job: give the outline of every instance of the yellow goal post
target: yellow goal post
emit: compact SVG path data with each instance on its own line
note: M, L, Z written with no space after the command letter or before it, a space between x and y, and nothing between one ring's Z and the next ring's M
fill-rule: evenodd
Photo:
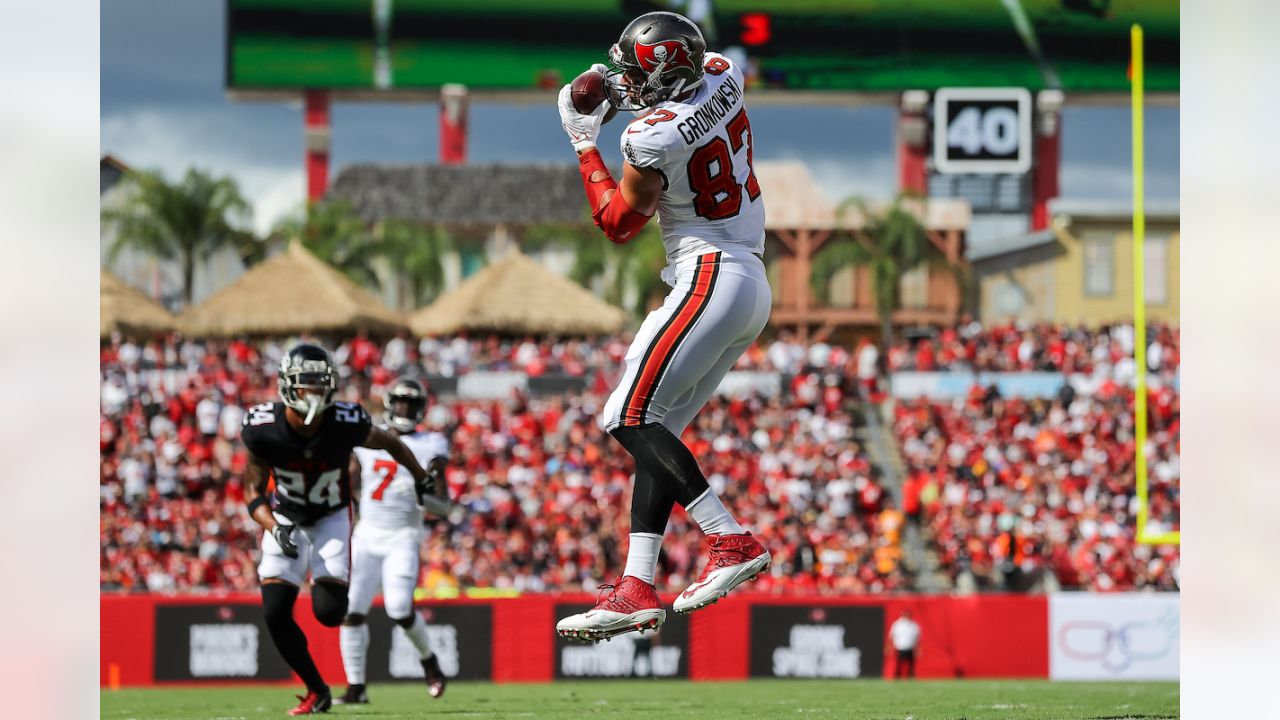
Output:
M1136 529L1138 543L1151 545L1180 544L1180 531L1157 533L1149 532L1147 527L1149 510L1148 475L1145 448L1147 437L1147 381L1144 252L1145 230L1145 213L1143 199L1144 160L1143 76L1143 35L1141 26L1135 23L1131 29L1131 69L1133 225L1133 293L1135 380L1135 478L1138 503Z

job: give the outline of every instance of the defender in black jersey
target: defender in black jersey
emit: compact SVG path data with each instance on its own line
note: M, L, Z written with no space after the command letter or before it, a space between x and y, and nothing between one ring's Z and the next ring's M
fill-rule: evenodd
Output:
M397 436L374 426L368 413L358 404L334 402L338 373L329 352L317 345L305 343L293 347L282 359L278 380L281 401L251 407L243 420L241 438L250 456L244 483L247 506L252 517L264 528L262 559L259 568L266 624L276 648L309 689L289 715L325 712L332 706L332 697L308 651L306 637L293 619L293 605L309 571L312 579L312 608L317 619L327 627L338 627L347 611L350 567L351 496L348 466L354 446L385 450L412 475L420 494L434 493L433 482ZM268 494L268 479L274 479L274 486Z

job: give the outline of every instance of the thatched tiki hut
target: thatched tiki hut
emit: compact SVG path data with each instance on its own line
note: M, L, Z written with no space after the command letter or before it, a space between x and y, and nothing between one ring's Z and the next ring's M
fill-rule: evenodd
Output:
M621 330L627 319L624 311L599 299L583 287L548 270L532 259L518 252L513 252L505 258L486 267L428 306L413 313L409 320L411 329L417 335L436 335L467 331L479 331L509 334L535 334L584 335L613 334Z
M160 304L102 268L100 272L100 337L108 337L117 332L138 337L153 335L173 331L178 325L178 319Z
M244 335L348 334L360 330L376 334L393 334L406 327L401 318L385 306L372 294L309 252L300 243L292 242L287 250L253 267L238 280L199 305L188 310L179 318L183 328L191 336L220 337Z

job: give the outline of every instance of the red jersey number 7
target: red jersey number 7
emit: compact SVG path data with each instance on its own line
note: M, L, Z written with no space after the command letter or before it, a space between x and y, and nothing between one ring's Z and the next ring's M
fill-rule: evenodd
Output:
M374 472L382 474L382 480L371 496L374 500L381 501L386 489L395 477L397 472L398 466L396 461L385 460L377 460L374 465Z

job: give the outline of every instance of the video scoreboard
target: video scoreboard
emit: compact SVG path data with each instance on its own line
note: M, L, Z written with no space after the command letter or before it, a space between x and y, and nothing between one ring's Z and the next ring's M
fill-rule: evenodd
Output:
M701 26L711 48L743 60L752 86L778 91L895 92L910 89L1008 86L1038 89L1057 86L1067 92L1126 93L1129 25L1142 22L1147 38L1147 91L1173 93L1179 87L1179 3L1160 0L671 0L660 2L641 0L227 0L226 84L230 90L293 91L311 88L362 91L433 91L448 83L462 83L474 90L502 93L557 88L591 63L599 62L629 20L652 9L683 12Z

